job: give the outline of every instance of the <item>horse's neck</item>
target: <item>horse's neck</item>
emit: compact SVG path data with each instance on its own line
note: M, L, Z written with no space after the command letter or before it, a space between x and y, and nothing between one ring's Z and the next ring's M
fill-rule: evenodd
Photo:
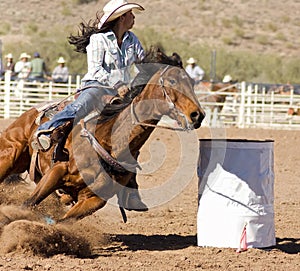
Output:
M96 128L96 137L102 146L103 146L116 158L120 161L128 161L132 155L134 156L140 149L144 144L154 129L153 127L146 127L142 125L136 124L137 119L133 117L131 104L122 111L119 115L105 123ZM158 120L146 120L145 123L157 124ZM140 117L138 113L137 118Z
M128 151L129 149L133 156L144 144L154 129L154 127L150 127L143 125L144 123L153 125L157 124L161 116L157 104L157 100L162 100L162 92L157 89L159 76L154 77L156 78L150 80L148 84L144 88L133 100L127 107L113 118L97 127L96 136L102 146L108 149L115 158L127 160Z

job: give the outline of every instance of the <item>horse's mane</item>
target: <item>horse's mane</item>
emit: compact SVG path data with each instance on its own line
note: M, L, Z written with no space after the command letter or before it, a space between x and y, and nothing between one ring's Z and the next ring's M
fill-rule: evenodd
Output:
M166 65L177 66L183 68L182 61L180 57L177 53L173 53L171 56L167 56L159 47L151 46L149 50L146 53L145 57L142 62L137 64L139 72L132 82L130 88L130 92L124 98L120 103L114 104L107 104L102 111L97 123L102 123L112 118L119 113L132 102L133 98L137 96L144 88L153 75L160 69Z

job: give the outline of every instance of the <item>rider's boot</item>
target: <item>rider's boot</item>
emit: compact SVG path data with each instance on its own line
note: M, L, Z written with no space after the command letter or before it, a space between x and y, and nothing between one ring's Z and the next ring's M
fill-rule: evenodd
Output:
M68 135L72 129L73 124L73 120L69 120L71 121L68 121L56 128L51 128L48 130L39 130L35 133L34 138L34 140L32 144L33 149L39 149L45 151L49 150L52 145L56 143L58 143L58 145L65 144L66 139Z

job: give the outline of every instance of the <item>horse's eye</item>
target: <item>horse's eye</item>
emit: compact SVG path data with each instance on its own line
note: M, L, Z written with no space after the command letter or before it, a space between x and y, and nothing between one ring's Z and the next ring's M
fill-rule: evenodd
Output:
M176 80L174 79L169 79L169 81L171 85L175 85L176 84Z

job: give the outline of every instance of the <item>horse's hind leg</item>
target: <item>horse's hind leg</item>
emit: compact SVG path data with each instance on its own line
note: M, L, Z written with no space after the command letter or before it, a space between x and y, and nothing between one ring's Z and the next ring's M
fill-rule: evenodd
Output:
M57 163L45 174L37 185L33 193L30 198L25 201L23 205L28 207L30 206L34 206L38 204L53 192L62 186L62 181L64 176L67 172L67 163Z
M23 151L23 147L24 149L26 147L16 143L16 146L11 145L5 149L6 145L2 145L0 151L0 184L7 177L11 174L18 173L22 173L28 169L30 161L30 157L28 152L27 150Z
M24 113L1 133L0 140L0 182L2 182L6 177L12 173L21 173L28 169L30 164L30 158L28 148L28 140L33 130L36 126L35 121L36 116L38 115L38 111L36 109L32 109Z

